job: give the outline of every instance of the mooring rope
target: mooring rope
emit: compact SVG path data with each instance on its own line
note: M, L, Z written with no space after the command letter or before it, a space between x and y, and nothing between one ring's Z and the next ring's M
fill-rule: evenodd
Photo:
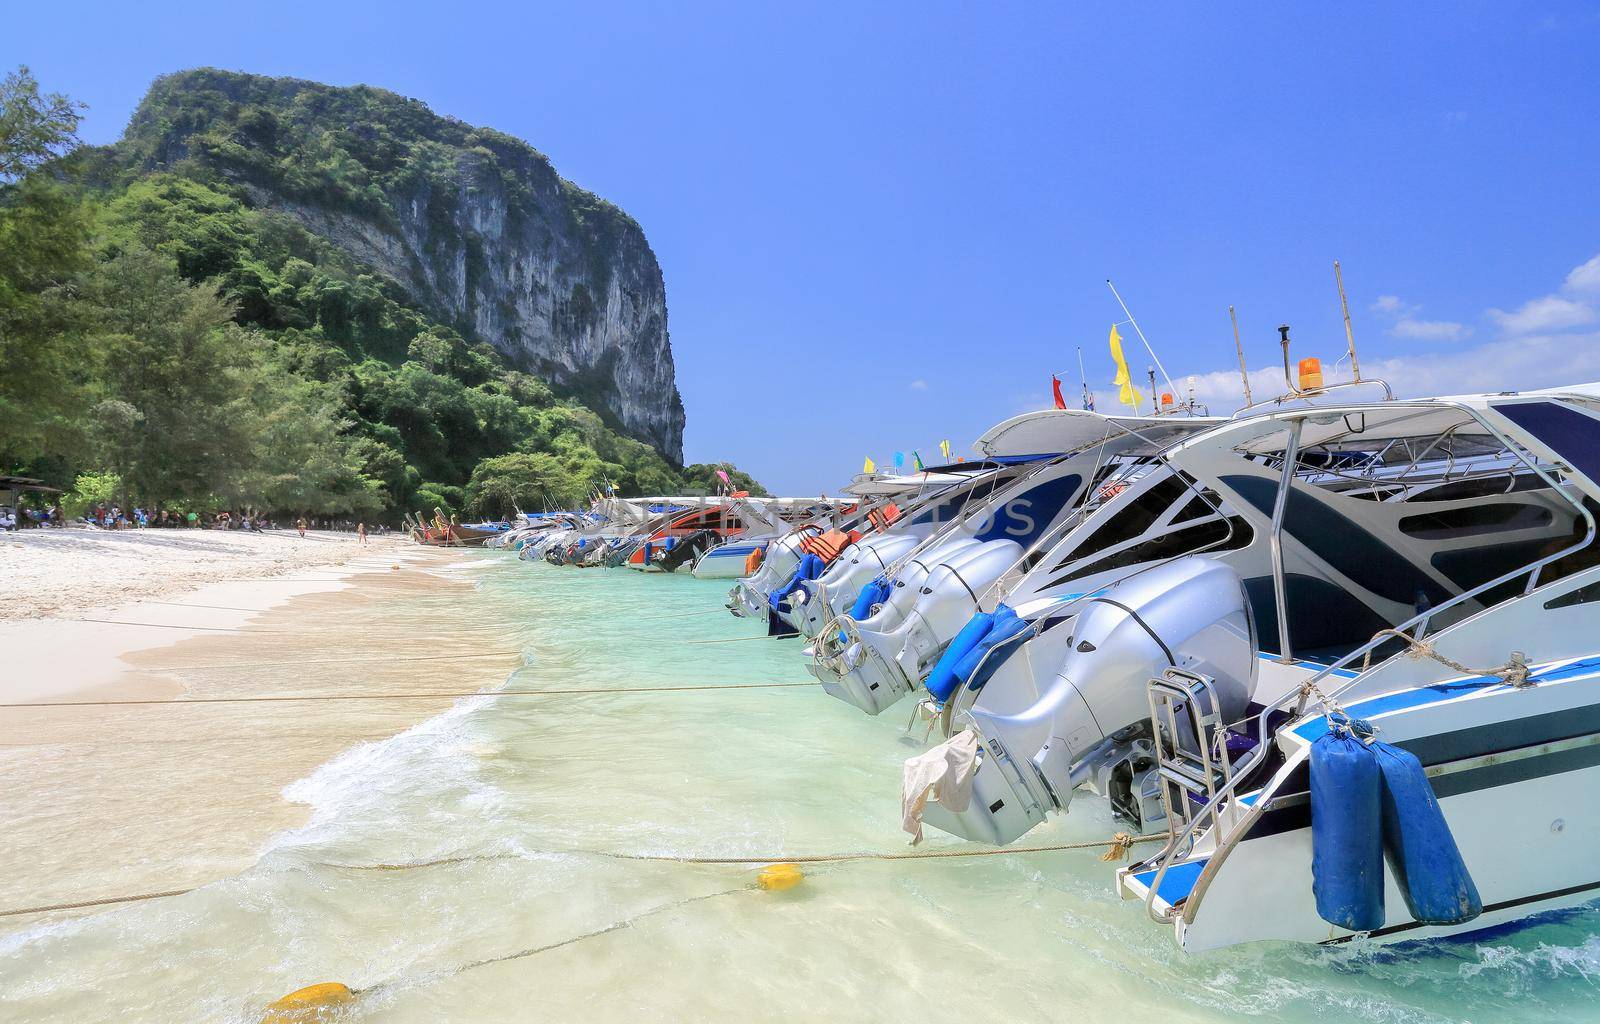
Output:
M0 911L0 918L81 909L178 896L194 891L195 887L151 893L104 898Z
M266 630L245 630L238 627L224 627L131 621L94 618L66 618L59 621L146 627L233 633L249 632L272 633L289 633L294 631Z
M361 664L374 665L416 662L506 659L517 657L512 652L497 653L405 656L381 658L347 658L309 659L257 662L215 663L181 666L139 666L126 669L131 672L183 672L203 670L226 670L270 667L337 664Z
M1487 669L1472 668L1441 654L1431 642L1417 638L1400 630L1386 628L1375 633L1372 639L1388 636L1404 641L1408 648L1401 653L1406 656L1427 658L1444 665L1466 676L1492 677L1501 679L1514 687L1526 686L1529 680L1530 668L1522 652L1513 652L1506 663L1495 668ZM1366 651L1360 671L1364 673L1370 668L1374 649Z
M804 864L955 859L1105 849L1101 861L1122 860L1134 844L1168 839L1166 835L1135 835L1119 832L1107 840L1022 847L936 850L887 853L866 851L829 854L796 854L713 856L693 856L662 854L635 854L595 850L537 851L542 854L583 855L629 861L705 865L738 866L761 864ZM498 854L470 855L394 864L346 864L334 862L317 862L317 866L346 871L408 871L466 863L528 859L528 854ZM171 897L195 891L197 887L7 910L0 910L0 918L87 908Z
M0 708L32 708L99 707L330 701L368 701L426 699L459 699L475 697L528 696L562 696L757 689L815 687L815 682L750 683L544 689L540 690L473 690L359 694L261 695L248 696L126 699L83 701L29 702L0 703Z
M729 866L786 863L804 864L843 863L862 861L898 861L952 859L1090 850L1105 850L1101 858L1107 861L1122 860L1134 844L1168 839L1166 834L1136 835L1120 832L1110 838L1083 842L1019 847L965 848L895 852L862 851L820 854L780 853L776 854L702 856L671 854L644 854L582 849L533 851L541 855L564 855L591 856L617 860L700 865L718 865ZM527 853L503 853L449 857L423 861L367 865L318 862L318 866L351 871L405 871L467 863L527 859Z

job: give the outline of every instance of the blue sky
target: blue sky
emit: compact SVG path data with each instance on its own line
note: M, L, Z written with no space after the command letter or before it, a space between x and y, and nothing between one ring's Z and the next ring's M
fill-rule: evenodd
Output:
M1077 394L1075 346L1083 345L1091 386L1110 396L1106 329L1122 316L1103 281L1113 277L1174 378L1194 374L1217 410L1239 401L1227 305L1237 305L1250 363L1266 387L1280 321L1293 324L1298 356L1338 357L1344 341L1330 263L1342 260L1363 367L1413 394L1540 386L1600 377L1600 75L1600 8L1582 3L1319 4L540 4L376 4L168 5L26 4L9 13L0 64L28 63L44 84L90 103L86 139L114 140L152 77L199 65L391 88L445 113L530 140L566 177L617 202L641 222L664 268L691 461L730 458L780 492L834 490L862 461L951 438L960 450L994 421L1048 403L1050 371L1072 370L1066 389Z

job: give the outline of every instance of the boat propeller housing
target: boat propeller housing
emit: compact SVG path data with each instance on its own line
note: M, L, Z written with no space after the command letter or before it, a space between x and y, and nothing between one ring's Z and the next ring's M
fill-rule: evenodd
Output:
M1223 721L1234 722L1245 715L1256 683L1257 653L1248 600L1238 576L1227 564L1202 556L1189 556L1140 572L1087 598L1077 616L1054 628L1071 630L1065 656L1053 677L1041 680L1036 701L1014 714L986 710L982 695L966 714L979 737L980 759L973 778L973 796L967 811L957 813L930 803L926 823L969 840L1001 845L1015 840L1054 810L1067 810L1074 787L1088 779L1092 756L1113 736L1149 720L1148 682L1173 666L1208 678Z

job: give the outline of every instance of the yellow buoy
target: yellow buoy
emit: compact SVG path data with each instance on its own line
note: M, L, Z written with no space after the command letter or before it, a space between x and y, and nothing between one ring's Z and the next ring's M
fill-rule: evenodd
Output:
M800 884L804 877L803 871L798 865L790 863L768 865L760 871L757 878L757 885L762 889L768 891L782 891L790 889Z
M354 1003L355 995L345 984L334 982L316 984L293 992L269 1004L259 1024L309 1024L334 1020L345 1008Z

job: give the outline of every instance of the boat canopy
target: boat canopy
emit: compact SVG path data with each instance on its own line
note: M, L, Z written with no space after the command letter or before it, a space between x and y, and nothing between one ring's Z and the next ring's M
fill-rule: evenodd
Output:
M927 472L908 475L859 474L843 489L844 493L865 497L892 496L939 490L965 481L967 477L963 474Z
M1226 418L1174 414L1159 416L1113 416L1092 411L1050 409L1023 414L1004 421L986 431L973 445L983 457L998 459L1059 454L1100 443L1121 433L1132 433L1146 440L1139 450L1129 449L1129 454L1154 454L1178 439L1228 422Z

